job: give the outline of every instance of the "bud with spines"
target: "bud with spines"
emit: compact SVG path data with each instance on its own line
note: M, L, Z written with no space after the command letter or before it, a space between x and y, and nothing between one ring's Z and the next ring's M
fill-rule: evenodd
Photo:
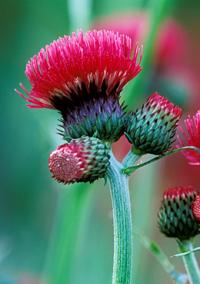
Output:
M168 150L169 150L173 142L178 122L181 116L182 112L181 108L176 106L165 98L161 96L157 93L153 93L144 104L133 113L129 114L128 119L126 135L130 143L132 143L134 152L143 154L148 153L158 155L162 154Z
M158 213L158 223L160 230L165 236L178 239L182 241L184 240L188 240L195 236L199 233L199 223L195 218L192 211L192 205L197 195L197 191L190 186L185 187L181 186L180 187L176 187L168 189L164 192L163 198L160 209Z
M60 182L67 184L77 182L92 182L99 178L102 178L106 176L108 165L109 167L109 160L110 156L109 153L110 149L109 146L98 139L93 137L87 137L85 136L80 138L71 140L71 142L59 146L56 150L52 152L49 158L49 168L53 178Z

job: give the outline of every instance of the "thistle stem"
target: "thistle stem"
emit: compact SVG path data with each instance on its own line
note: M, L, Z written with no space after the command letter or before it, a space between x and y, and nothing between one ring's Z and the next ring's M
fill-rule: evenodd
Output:
M200 284L200 273L197 261L194 253L189 253L191 254L183 255L183 259L186 270L188 274L189 280L191 284ZM191 241L178 241L179 248L182 253L186 252L187 251L193 250L193 245Z
M122 166L112 155L110 162L110 166L108 172L108 176L110 183L110 190L112 202L113 212L114 238L114 250L113 271L112 284L131 284L132 260L132 223L131 208L129 192L128 185L128 177L122 174Z
M198 148L194 146L184 146L184 147L173 149L164 153L164 154L157 156L143 163L139 163L141 164L131 166L124 162L124 166L123 171L125 174L129 175L134 172L134 171L151 163L161 159L168 156L172 155L184 150L193 150L198 152L199 154L200 152L200 148ZM128 159L129 153L125 159L125 160L130 159L129 157ZM137 161L136 159L135 162Z
M125 168L131 166L132 166L140 159L141 155L134 154L131 150L130 150L126 156L123 161L123 165Z

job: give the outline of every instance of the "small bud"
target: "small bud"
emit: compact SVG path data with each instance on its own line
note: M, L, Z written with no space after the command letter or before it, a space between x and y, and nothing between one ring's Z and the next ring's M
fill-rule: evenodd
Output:
M162 204L161 202L161 207L158 214L158 223L160 230L165 236L179 239L180 240L187 240L193 237L199 233L199 224L196 220L193 214L192 209L192 204L195 199L197 195L197 191L190 186L185 187L179 187L171 188L165 191L163 197Z
M169 149L174 141L175 131L176 133L177 124L181 116L182 110L169 101L165 98L161 96L157 93L153 93L148 99L142 106L133 113L129 115L128 121L128 125L126 133L127 138L133 145L133 151L138 153L149 153L159 155L163 153Z
M194 216L196 221L199 222L200 222L200 194L198 194L192 204L192 212Z
M92 182L99 178L105 177L109 163L109 152L110 150L108 146L98 139L93 137L85 137L87 136L77 139L73 139L70 143L59 146L56 150L52 152L49 158L49 168L53 178L54 178L59 182L65 183L84 182Z

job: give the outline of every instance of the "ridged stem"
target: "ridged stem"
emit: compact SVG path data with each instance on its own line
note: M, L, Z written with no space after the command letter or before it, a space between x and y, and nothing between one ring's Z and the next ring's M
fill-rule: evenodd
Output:
M194 253L190 253L182 256L183 258L184 264L191 284L200 284L200 272L198 264ZM178 241L179 248L182 253L192 250L193 250L193 245L191 241Z
M128 185L128 177L122 174L122 165L116 161L115 157L111 157L109 170L108 171L108 176L110 184L110 190L112 202L113 212L114 238L114 252L113 267L113 271L112 284L128 284L132 283L131 281L132 267L132 253L133 249L132 240L132 223L131 208L129 192Z
M140 159L141 155L137 155L135 154L130 150L126 156L125 157L123 161L123 167L130 167L132 166Z

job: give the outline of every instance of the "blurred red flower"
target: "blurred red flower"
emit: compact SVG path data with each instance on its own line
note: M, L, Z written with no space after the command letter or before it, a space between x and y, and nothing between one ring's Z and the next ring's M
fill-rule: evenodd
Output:
M156 67L160 71L166 68L176 68L180 65L182 65L183 59L187 51L187 43L188 41L187 36L184 30L175 20L171 19L167 19L161 26L158 33L154 48L153 60ZM136 13L127 13L109 16L98 19L93 23L93 27L97 29L101 29L105 28L125 34L131 37L133 41L133 47L139 42L143 44L145 50L145 42L148 36L150 29L150 19L148 14L144 12L138 12Z
M179 129L179 133L177 138L178 142L177 143L177 147L190 146L194 146L198 148L200 148L200 111L198 111L193 117L189 116L184 120L184 127L180 126ZM187 150L182 152L183 154L187 159L190 165L195 165L199 166L200 164L200 153L194 150Z

